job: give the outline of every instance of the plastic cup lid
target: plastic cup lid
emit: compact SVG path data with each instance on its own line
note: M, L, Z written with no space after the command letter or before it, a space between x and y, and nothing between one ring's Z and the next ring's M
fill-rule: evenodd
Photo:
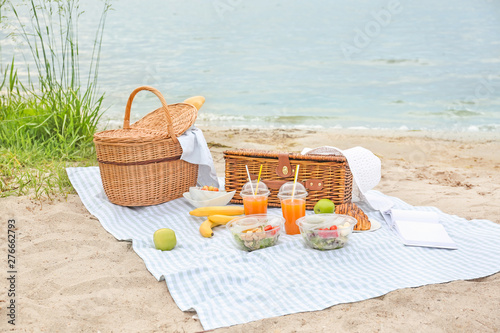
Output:
M287 182L280 187L279 191L278 196L280 199L284 199L291 198L293 192L294 182ZM297 182L295 187L294 198L304 198L308 195L307 191L303 185L299 182Z
M267 186L264 182L260 181L257 189L257 180L252 180L252 186L249 181L244 185L240 193L243 196L247 196L253 195L255 194L260 196L263 195L269 196L270 192ZM257 193L255 193L255 190L257 190ZM252 190L253 187L253 192Z

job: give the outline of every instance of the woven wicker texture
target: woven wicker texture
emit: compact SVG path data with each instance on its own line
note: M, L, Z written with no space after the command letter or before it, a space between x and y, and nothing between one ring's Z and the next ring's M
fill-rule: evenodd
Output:
M183 134L187 129L193 125L197 117L198 110L193 105L185 103L169 104L168 107L169 112L172 116L171 119L174 132L177 137ZM164 131L168 126L169 121L166 116L163 108L158 108L130 126L133 128L143 128L151 130Z
M192 186L196 184L198 165L191 164L181 160L182 149L176 137L193 125L197 115L197 110L193 105L181 103L169 107L159 91L151 87L139 87L132 92L126 107L124 125L123 129L103 131L94 135L94 142L104 190L110 201L115 204L125 206L149 206L169 201L178 198ZM132 102L136 94L142 90L152 91L159 98L163 106L147 115L141 120L130 126L129 121Z
M344 156L304 155L292 153L287 155L294 173L296 165L300 165L298 179L306 186L308 193L306 204L306 209L312 209L317 201L324 198L328 198L336 204L347 203L351 201L352 191L352 175ZM225 165L225 187L227 191L237 190L231 202L236 203L242 203L242 199L239 193L242 187L248 180L245 166L248 166L252 179L256 179L259 172L260 165L263 165L261 179L268 184L274 184L270 187L271 193L268 200L268 205L274 207L280 207L280 201L277 196L280 184L289 181L293 181L293 174L289 177L279 177L276 171L279 164L278 159L280 152L251 150L224 151ZM310 189L308 185L310 180L317 180L321 185L321 189Z

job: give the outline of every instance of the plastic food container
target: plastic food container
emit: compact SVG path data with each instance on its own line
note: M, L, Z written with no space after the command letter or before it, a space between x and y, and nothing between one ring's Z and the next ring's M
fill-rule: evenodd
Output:
M305 216L306 206L306 198L308 194L304 186L300 183L296 183L294 193L294 186L293 182L287 182L280 187L278 195L279 199L280 199L283 217L285 218L285 225L286 233L290 235L299 234L300 232L298 227L296 223L297 219Z
M202 190L202 187L190 187L189 189L189 193L192 200L201 201L209 200L217 198L227 194L228 193L224 190L212 191L206 190Z
M357 220L350 216L338 214L317 214L305 216L296 221L304 240L307 245L315 249L322 250L329 250L343 248L348 241L348 238L357 222Z
M184 198L192 205L197 208L201 207L214 206L223 206L229 203L229 202L233 197L236 191L227 192L225 191L213 191L201 190L201 187L191 187L189 192L183 193Z
M244 210L245 215L263 214L267 214L268 198L270 192L267 186L262 182L252 181L252 183L248 182L244 185L240 193L243 200Z
M240 217L235 219L226 224L226 228L230 231L233 238L237 245L242 249L246 251L252 251L272 246L276 244L283 228L284 218L277 216L270 216L266 214L256 214Z

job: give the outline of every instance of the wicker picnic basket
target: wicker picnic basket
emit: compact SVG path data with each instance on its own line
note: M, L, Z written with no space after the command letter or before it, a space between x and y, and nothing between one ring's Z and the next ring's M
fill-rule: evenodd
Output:
M131 94L126 105L123 129L102 131L93 135L103 186L106 194L112 203L123 206L149 206L169 201L181 197L183 192L188 191L190 186L195 186L197 178L198 166L181 160L182 149L177 137L191 127L196 119L198 110L193 105L182 103L168 105L164 98L159 91L152 87L145 86L135 89ZM160 99L162 107L150 113L130 127L130 114L132 102L136 94L144 89L153 93Z
M246 165L249 169L251 179L257 179L261 164L263 165L261 179L268 187L271 193L268 199L268 205L272 207L280 207L280 201L277 196L280 186L286 182L294 180L295 168L299 164L298 181L304 185L308 192L306 203L306 209L312 209L318 200L327 198L338 204L351 202L353 178L345 156L319 155L304 155L296 153L289 153L240 149L242 150L224 151L225 165L225 190L230 191L237 190L231 202L236 203L242 203L240 192L243 186L248 180Z

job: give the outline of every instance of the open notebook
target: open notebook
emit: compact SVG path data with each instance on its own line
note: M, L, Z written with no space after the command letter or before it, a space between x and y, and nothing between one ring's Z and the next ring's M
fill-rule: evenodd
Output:
M412 210L404 210L392 209L387 211L383 214L389 226L393 228L399 236L404 244L410 246L434 247L439 248L456 249L458 248L456 244L447 233L443 225L439 223L439 215L434 212L428 212Z

